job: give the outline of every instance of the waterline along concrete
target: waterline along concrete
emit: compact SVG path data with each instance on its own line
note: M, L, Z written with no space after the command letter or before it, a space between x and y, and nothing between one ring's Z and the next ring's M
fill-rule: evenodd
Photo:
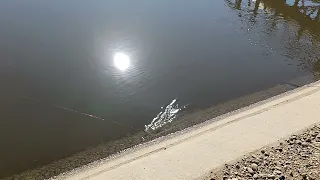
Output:
M94 163L90 165L58 177L56 179L78 180L82 179L99 180L113 179L112 180L132 180L136 179L143 180L151 179L178 180L195 179L200 177L212 169L230 161L234 160L245 154L253 151L284 138L294 133L320 122L320 83L319 81L294 90L244 108L208 121L204 123L177 133L156 140L121 153L111 158Z

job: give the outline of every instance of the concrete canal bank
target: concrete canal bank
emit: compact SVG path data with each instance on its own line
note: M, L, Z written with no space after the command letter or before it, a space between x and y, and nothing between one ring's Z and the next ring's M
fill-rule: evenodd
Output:
M70 180L81 179L91 179L95 180L104 179L194 179L202 176L213 168L218 167L224 164L269 144L290 136L290 135L320 122L320 82L316 82L272 98L241 109L231 113L223 115L199 125L189 128L182 132L176 133L153 141L116 155L111 158L99 161L88 166L73 171L57 178Z

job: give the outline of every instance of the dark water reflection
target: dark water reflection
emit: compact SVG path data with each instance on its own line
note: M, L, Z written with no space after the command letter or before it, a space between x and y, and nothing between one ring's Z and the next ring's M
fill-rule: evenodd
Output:
M246 1L237 0L213 1L141 1L137 2L125 1L34 1L1 1L0 10L0 59L1 100L0 141L3 153L0 157L0 175L24 170L32 166L47 163L97 143L120 137L130 132L141 130L155 118L162 107L177 99L180 105L190 105L200 108L215 104L286 82L296 77L315 72L314 64L320 57L319 35L320 37L319 5L317 1L252 0ZM115 66L114 57L116 53L121 54ZM100 118L94 118L77 112L93 115ZM29 151L28 158L24 153ZM64 108L78 111L69 111Z

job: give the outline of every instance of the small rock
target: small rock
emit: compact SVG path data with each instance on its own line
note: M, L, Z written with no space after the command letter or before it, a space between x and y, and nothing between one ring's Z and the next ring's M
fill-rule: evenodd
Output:
M294 143L294 141L289 141L289 143L288 141L289 145L293 145Z
M251 168L253 171L257 171L258 169L258 165L254 163L251 164Z
M301 140L296 140L295 143L299 145L303 144L302 143Z
M290 165L292 163L290 161L286 161L285 163L286 165Z
M302 173L301 175L303 179L307 179L307 174L306 173Z
M275 169L274 170L282 171L281 170L281 168L277 166L273 168Z
M279 180L285 180L286 179L285 176L283 176L283 175L279 177Z
M252 163L259 164L259 160L257 159L252 159L250 162Z
M281 171L277 170L276 171L275 169L274 174L279 175L283 174L282 173Z
M300 144L304 147L307 147L308 145L308 143L307 142L303 142Z
M251 174L255 173L254 172L252 168L248 167L247 166L247 171Z
M315 180L317 179L313 176L311 175L307 176L309 177L309 180Z
M265 154L263 153L267 152L265 150L261 150L261 153Z
M301 152L301 148L297 148L297 152L300 153Z
M267 175L265 174L260 174L260 176L262 179L266 179L267 177Z
M236 168L239 169L240 169L240 165L238 164L236 164Z
M250 177L253 175L249 173L246 173L245 176Z
M276 176L272 174L270 174L266 176L270 179L275 179Z
M309 176L309 180L316 180L316 178L312 176Z
M293 176L293 172L292 171L289 173L292 178Z
M296 135L292 135L289 139L289 140L293 141L291 140L296 140Z
M259 175L258 174L254 174L253 177L254 179L258 179L259 177Z

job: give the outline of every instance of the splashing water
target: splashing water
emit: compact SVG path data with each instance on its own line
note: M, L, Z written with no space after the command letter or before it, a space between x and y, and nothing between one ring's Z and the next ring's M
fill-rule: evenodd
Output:
M185 105L183 108L179 108L178 104L176 103L177 101L177 99L174 99L170 104L165 107L166 108L161 107L161 109L165 109L159 113L152 121L149 125L145 125L145 131L155 130L165 125L166 124L171 123L176 117L178 112L185 108Z

